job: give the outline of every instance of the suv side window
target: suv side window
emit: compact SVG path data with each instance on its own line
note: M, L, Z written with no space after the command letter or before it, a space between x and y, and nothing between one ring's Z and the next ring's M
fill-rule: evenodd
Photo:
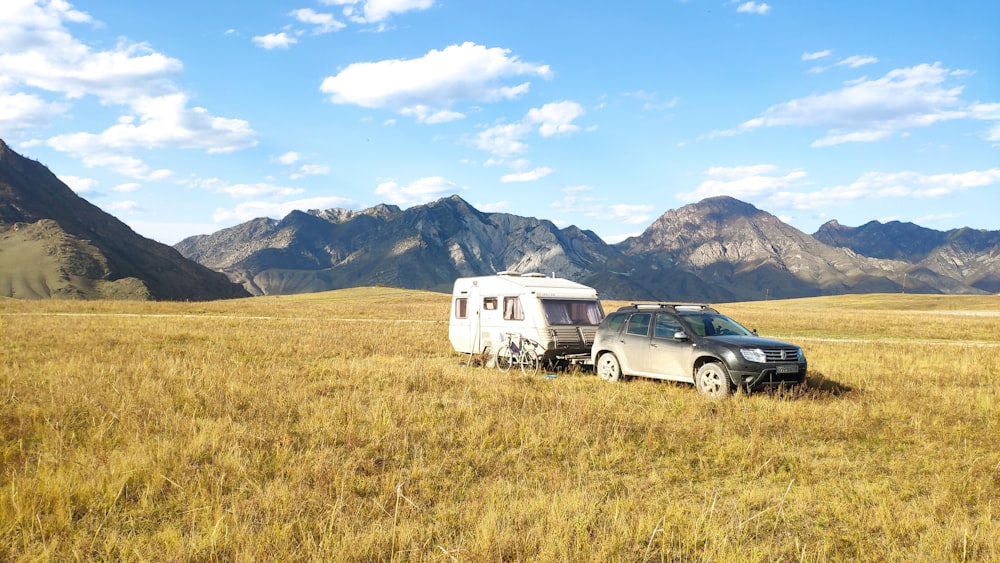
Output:
M670 315L658 314L656 318L654 326L654 338L672 339L677 331L683 330L679 321Z
M612 333L618 333L623 325L625 320L627 316L623 314L612 314L607 317L606 321L606 325Z
M645 336L648 335L649 327L651 318L651 314L647 313L641 313L639 314L635 314L630 317L627 328L627 333L633 335Z

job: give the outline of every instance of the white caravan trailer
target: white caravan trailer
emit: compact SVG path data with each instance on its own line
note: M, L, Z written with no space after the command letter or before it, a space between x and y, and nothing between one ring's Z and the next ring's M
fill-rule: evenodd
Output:
M586 358L592 346L598 325L605 316L596 289L562 278L550 277L537 273L520 274L512 272L502 272L492 276L458 278L455 282L450 314L449 337L455 351L465 354L484 354L486 358L494 358L506 335L518 334L539 344L538 353L543 364L567 360L574 356Z

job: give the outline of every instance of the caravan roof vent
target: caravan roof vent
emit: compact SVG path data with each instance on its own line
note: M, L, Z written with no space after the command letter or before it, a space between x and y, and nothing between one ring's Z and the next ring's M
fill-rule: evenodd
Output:
M527 273L521 274L522 277L539 278L543 278L547 277L546 275L541 273L535 272L530 272L532 273Z
M501 271L496 274L496 275L501 276L520 276L521 274L517 272L513 271Z

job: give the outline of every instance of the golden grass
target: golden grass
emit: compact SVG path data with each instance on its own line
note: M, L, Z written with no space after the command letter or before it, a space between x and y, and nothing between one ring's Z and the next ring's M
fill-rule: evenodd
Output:
M801 394L742 394L720 403L705 402L690 386L639 380L610 384L578 372L532 377L466 366L447 341L448 295L368 287L311 295L203 303L0 301L0 560L220 560L479 561L487 560L766 561L1000 560L1000 302L995 298L862 296L722 305L718 308L762 332L802 344L810 361L809 385Z

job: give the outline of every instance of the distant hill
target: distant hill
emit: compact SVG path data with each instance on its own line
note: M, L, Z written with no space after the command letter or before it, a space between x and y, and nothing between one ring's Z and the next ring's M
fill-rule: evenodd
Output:
M943 232L925 228L914 224L895 221L883 224L875 220L857 228L845 227L833 220L821 226L815 235L816 239L834 246L848 248L857 253L874 257L899 259L913 265L907 275L913 279L922 280L938 275L954 279L968 286L990 293L1000 293L1000 231L991 231L963 228Z
M913 252L869 256L852 248L850 229L829 224L813 237L746 203L729 197L712 198L664 213L639 236L611 246L592 233L573 226L561 229L548 220L479 211L456 195L430 203L406 209L383 205L359 212L336 209L293 212L281 220L259 218L212 234L189 237L175 246L183 255L225 273L255 294L287 294L369 285L449 291L456 276L486 275L505 270L554 274L591 285L609 299L729 301L870 292L990 293L1000 268L990 256L997 256L988 233L947 253L940 246L914 245ZM982 268L947 268L943 261L960 253L964 264L981 264ZM910 241L914 233L906 229L894 235ZM966 240L957 234L944 236L943 240Z
M122 222L78 196L42 164L20 156L0 140L0 296L24 298L139 299L172 300L209 300L249 296L248 292L221 274L185 258L173 248L138 235Z

